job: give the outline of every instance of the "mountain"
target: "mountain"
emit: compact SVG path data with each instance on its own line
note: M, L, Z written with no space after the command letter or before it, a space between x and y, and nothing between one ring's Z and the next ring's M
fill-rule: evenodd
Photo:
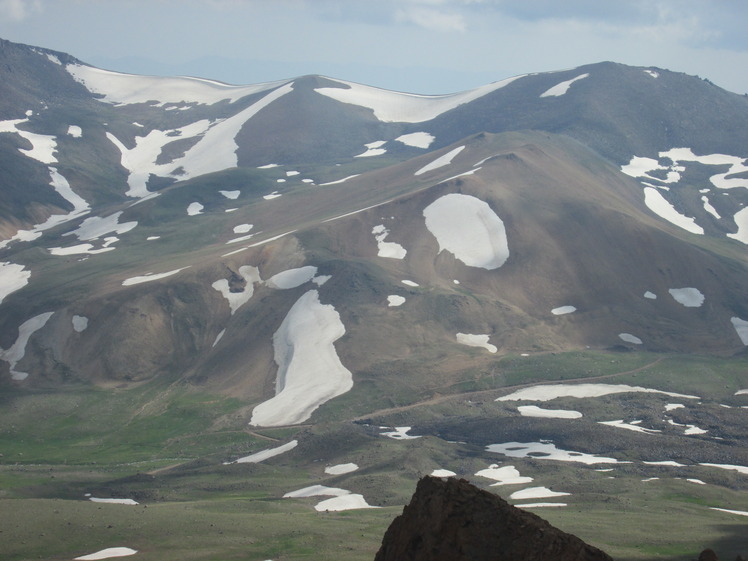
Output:
M70 499L94 492L163 503L239 493L278 502L291 485L331 479L352 488L331 487L337 503L386 507L403 503L414 480L446 463L462 477L474 477L503 456L536 479L553 473L587 504L573 531L612 553L636 557L627 544L608 547L616 532L582 526L611 507L601 497L631 492L636 498L625 541L652 527L641 479L667 479L657 496L692 519L676 538L683 552L699 550L691 540L713 531L723 515L742 516L748 455L744 422L748 333L747 266L748 100L695 77L656 68L637 68L606 62L558 72L520 76L452 95L430 96L393 92L319 75L238 87L202 78L138 76L98 69L64 53L4 41L0 42L0 373L3 465L54 466L62 471L52 484L13 471L11 500ZM323 473L315 462L369 467L347 473ZM589 465L613 463L622 480L610 481ZM729 531L722 551L742 551ZM586 466L547 469L547 459ZM49 544L39 556L71 556ZM387 525L371 512L373 535ZM84 477L79 468L105 466ZM281 554L257 549L258 559ZM21 543L14 558L29 557Z

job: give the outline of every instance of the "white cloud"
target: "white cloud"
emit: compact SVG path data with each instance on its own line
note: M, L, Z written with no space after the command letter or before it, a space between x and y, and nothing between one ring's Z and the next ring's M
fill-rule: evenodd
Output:
M0 0L0 21L21 21L27 18L33 14L41 11L41 4L39 0Z
M429 30L451 32L453 31L464 32L467 28L465 20L461 14L451 13L446 13L432 8L412 6L406 8L398 9L395 14L395 18L398 23L411 23Z

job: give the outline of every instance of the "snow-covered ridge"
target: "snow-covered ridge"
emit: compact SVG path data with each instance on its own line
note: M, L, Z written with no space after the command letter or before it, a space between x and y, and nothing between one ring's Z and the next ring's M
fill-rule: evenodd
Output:
M156 101L159 107L169 103L187 103L212 104L225 100L232 103L246 96L269 90L285 84L287 80L250 85L239 86L193 77L165 77L125 74L77 64L70 64L65 67L75 80L87 88L91 93L103 96L102 100L114 104L132 104Z
M315 89L316 92L341 102L355 105L372 109L377 119L384 122L402 122L415 123L427 121L435 118L445 112L484 96L507 85L522 76L517 76L462 92L443 95L420 95L391 91L346 81L331 79L334 81L348 87L346 88L324 87Z

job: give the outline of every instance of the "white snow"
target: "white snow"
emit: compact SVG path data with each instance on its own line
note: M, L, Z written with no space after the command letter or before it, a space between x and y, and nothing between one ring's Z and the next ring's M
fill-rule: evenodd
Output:
M243 233L241 234L247 233L253 228L253 224L248 224L244 223L246 224L241 224L234 227L233 230L234 233Z
M226 330L224 329L220 331L216 337L212 345L212 347L215 347L225 334Z
M197 215L202 214L204 207L201 203L197 202L191 202L187 208L187 212L188 216L193 216Z
M240 292L231 292L228 279L220 279L212 283L211 287L220 292L228 302L230 309L232 315L243 305L250 300L253 295L254 289L254 283L261 282L260 274L258 268L253 266L240 266L237 273L244 279L245 283L244 289Z
M132 499L112 498L103 498L89 497L89 501L100 503L116 504L129 505L137 505L140 504Z
M509 256L509 251L506 233L503 222L494 212L487 203L469 195L451 193L441 197L425 208L423 212L427 228L436 238L439 244L439 251L446 249L466 265L490 270L498 268L505 263Z
M670 460L666 460L664 461L643 461L642 463L649 465L665 466L674 467L683 467L686 465Z
M306 498L316 496L340 496L349 494L351 492L344 489L329 487L321 485L313 485L294 491L285 493L282 498Z
M530 487L513 492L509 498L515 500L520 500L537 499L550 498L570 495L570 493L564 492L555 492L546 487Z
M651 299L657 299L657 298L656 294L655 294L650 291L646 291L644 294L644 298Z
M734 239L748 245L748 207L745 207L738 211L737 211L733 218L738 228L737 233L729 233L725 235L728 237Z
M231 463L258 463L273 457L277 456L293 449L298 445L298 440L293 440L288 443L277 447L260 451L251 455L240 458Z
M563 306L555 308L551 310L551 313L555 315L563 315L575 312L576 311L576 307L569 305L565 306Z
M496 401L518 401L522 400L539 401L547 401L561 397L570 397L583 398L598 397L612 394L637 392L638 393L652 393L687 399L700 399L696 396L669 392L636 386L586 383L587 384L560 384L540 385L518 390L510 394L496 399Z
M372 229L378 248L378 257L400 259L404 259L408 251L396 242L386 242L385 239L391 232L382 225L378 225Z
M516 504L515 506L519 508L535 508L556 507L566 507L567 503L540 502L539 502L538 503Z
M227 191L223 190L219 190L219 193L223 196L228 199L233 200L237 199L241 193L241 191L239 190Z
M406 299L404 297L397 295L389 295L387 298L389 307L396 307L400 306L405 303Z
M412 287L418 287L421 286L417 283L413 281L409 280L406 279L401 281L404 285Z
M532 405L520 406L517 408L522 416L531 417L567 419L575 419L580 418L583 416L581 412L571 410L553 409L545 409Z
M676 301L686 307L699 307L703 304L705 297L698 289L690 287L684 288L675 288L669 289L669 292Z
M666 412L671 411L676 409L685 408L685 404L674 403L670 403L665 405L665 410Z
M706 434L708 431L700 428L694 425L677 423L671 419L668 419L668 423L674 426L685 427L684 435L691 435Z
M727 513L734 514L742 516L748 516L748 512L744 511L726 509L714 507L708 507L712 510L719 511Z
M409 146L425 149L427 149L435 139L435 137L429 133L425 132L415 132L413 133L405 134L398 137L395 140L400 142Z
M26 346L31 336L45 325L54 312L46 312L30 318L20 325L17 339L12 346L7 349L0 348L0 360L3 360L9 364L9 368L12 379L18 381L24 380L28 377L28 373L15 370L17 363L21 361L25 355Z
M597 456L579 452L568 451L556 448L555 444L546 442L542 443L538 442L527 443L513 442L507 443L488 445L486 451L503 454L510 457L525 458L571 462L577 462L586 464L617 463L623 463L613 458Z
M122 283L123 286L130 286L147 282L149 282L169 277L176 274L190 267L183 267L181 268L166 272L157 274L149 273L145 275L133 277L124 280Z
M280 164L272 163L271 164L261 165L263 166L258 166L257 170L258 169L270 169L278 167L280 167Z
M748 393L748 389L743 389L736 391L734 395L747 395Z
M450 151L440 156L436 159L421 168L413 174L417 176L425 173L451 164L453 159L466 147L464 145L453 149Z
M706 195L702 195L701 199L705 210L713 216L718 219L722 218L721 217L715 208L711 204L707 196Z
M227 245L230 244L241 242L248 240L254 237L256 235L254 234L246 234L241 236L237 237L231 239L226 242Z
M160 107L166 104L183 103L213 104L225 100L234 102L246 96L276 88L284 84L284 81L271 82L252 85L239 86L193 77L161 77L126 74L104 70L85 65L67 64L66 70L92 93L102 95L102 101L115 104L131 104L158 101Z
M703 481L698 479L692 478L687 478L686 481L692 483L703 485L705 485L707 484Z
M129 556L137 553L137 550L126 547L115 547L111 548L107 548L94 553L82 556L76 557L74 561L95 561L104 559Z
M327 87L314 89L316 92L339 101L372 109L376 118L384 122L403 122L414 123L428 121L447 111L486 95L507 85L522 76L517 76L470 90L453 94L430 96L395 92L339 80L334 80L346 87L342 88Z
M639 345L643 344L642 340L639 338L629 333L621 333L618 335L620 339L626 342Z
M74 330L79 333L84 331L87 329L89 321L87 317L82 316L78 315L73 315L72 320L72 325Z
M269 287L277 289L290 289L295 288L313 279L317 273L317 267L313 266L306 266L298 268L290 269L276 274L265 282Z
M48 251L53 255L60 256L86 254L99 254L114 250L114 247L103 247L100 249L93 249L94 245L90 243L84 243L66 247L56 247L48 248Z
M421 436L417 436L406 434L411 430L412 426L403 426L399 427L392 427L395 429L393 431L383 432L379 434L393 439L400 440L404 440L421 438ZM381 427L386 429L388 427Z
M499 467L498 464L491 464L488 468L478 471L475 475L497 481L490 486L516 485L529 483L533 481L533 477L521 476L519 471L512 465L508 465Z
M644 72L654 78L658 78L659 77L659 73L655 71L647 69L645 69Z
M9 295L14 292L19 290L28 284L31 274L30 270L26 270L24 265L7 262L0 262L0 304Z
M282 196L278 191L274 191L271 193L263 196L264 201L265 200L272 200L276 198L278 198Z
M17 125L29 122L29 118L24 119L19 119L0 121L0 133L16 133L31 143L32 149L19 148L18 150L26 156L45 164L57 163L57 160L54 154L57 150L56 136L35 133L19 129Z
M452 477L456 476L456 473L450 470L442 469L435 469L429 474L433 477L438 477L443 478L448 477Z
M135 221L119 223L119 219L123 211L118 211L106 217L101 217L95 216L87 218L81 223L77 229L63 235L76 235L80 241L89 241L97 239L108 233L124 234L135 228L139 223Z
M744 466L726 464L706 463L700 463L699 465L718 468L720 469L736 471L744 475L748 475L748 467Z
M327 474L334 475L338 475L350 473L359 469L358 465L354 463L347 463L343 464L339 464L331 466L326 467L323 471Z
M377 141L365 144L366 151L362 153L353 157L361 158L359 157L371 157L381 155L386 153L386 149L380 148L387 142L383 140L381 141Z
M651 429L645 428L640 426L637 421L631 423L627 423L622 420L614 420L612 421L597 422L600 424L616 427L628 430L647 434L658 433L663 432L655 429Z
M667 221L692 233L703 235L705 230L696 223L694 218L686 216L678 212L672 204L666 199L659 190L651 187L644 187L645 202L646 206L656 214Z
M322 286L323 285L329 280L332 278L332 275L318 275L318 276L313 277L312 282L318 286Z
M250 424L257 426L277 426L303 423L322 404L350 390L353 384L351 372L343 366L332 343L345 334L345 328L338 313L333 306L320 304L318 290L309 290L297 300L274 335L273 342L278 370L276 381L276 396L254 407Z
M496 353L498 349L495 345L489 343L489 334L473 334L457 333L456 336L457 342L461 344L473 347L480 347L485 349L492 353Z
M340 179L320 184L320 186L326 186L340 184L359 176L361 174L354 174Z
M369 505L361 494L348 494L332 498L320 502L314 507L318 512L333 511L343 511L359 509L378 508L380 507Z
M584 73L574 78L560 83L550 88L540 95L541 98L547 97L560 96L566 94L572 84L577 81L588 77L590 75L588 73Z
M71 124L68 128L67 134L75 138L80 138L82 135L82 130L80 126L72 125Z

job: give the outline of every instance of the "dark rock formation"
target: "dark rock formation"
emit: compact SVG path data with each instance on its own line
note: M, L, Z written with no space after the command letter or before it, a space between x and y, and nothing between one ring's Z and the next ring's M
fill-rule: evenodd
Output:
M374 561L549 561L612 561L611 557L574 536L557 529L538 516L514 507L496 495L479 489L465 480L426 477L420 480L410 503L392 523L385 534L382 545Z

